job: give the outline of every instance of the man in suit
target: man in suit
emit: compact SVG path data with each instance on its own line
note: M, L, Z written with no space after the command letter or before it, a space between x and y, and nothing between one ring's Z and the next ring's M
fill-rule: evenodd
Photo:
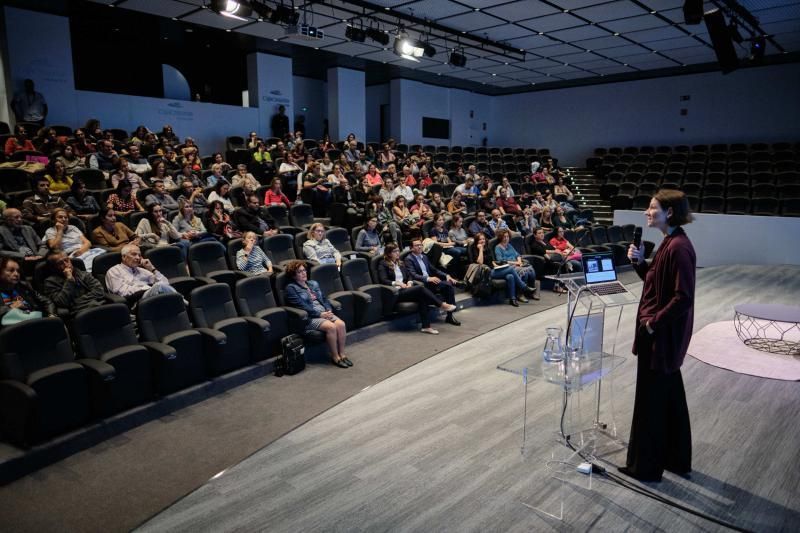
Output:
M423 252L422 239L414 239L411 244L411 252L405 259L404 263L414 280L422 282L428 289L437 294L448 304L455 305L455 301L454 284L460 283L448 274L433 266ZM446 322L453 325L458 326L462 324L453 315L453 311L449 311L446 316Z
M22 214L20 210L13 208L8 208L3 213L5 224L0 227L0 255L14 258L20 261L26 272L31 273L37 261L42 260L48 251L47 245L41 240L32 227L23 224Z

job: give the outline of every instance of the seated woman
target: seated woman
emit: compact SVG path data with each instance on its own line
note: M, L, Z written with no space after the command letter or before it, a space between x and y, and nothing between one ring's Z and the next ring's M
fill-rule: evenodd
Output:
M231 170L232 170L232 166L224 160L222 153L214 153L212 156L212 164L220 164L220 169L222 173L226 173Z
M238 269L250 275L257 275L267 273L271 274L273 270L272 262L257 243L258 238L254 232L249 231L244 233L242 242L244 246L236 253L236 264Z
M198 242L204 240L213 240L214 236L209 233L206 228L201 219L195 215L193 206L191 202L184 198L180 198L178 202L178 212L173 219L172 224L178 232L182 234L185 238L193 242Z
M71 189L71 193L66 200L67 204L79 218L86 222L96 217L100 211L100 207L94 196L88 192L84 180L78 179L73 182Z
M499 263L505 262L512 267L523 281L527 287L534 289L530 296L535 300L539 300L540 283L536 278L536 274L534 268L530 265L526 263L514 247L510 243L511 232L506 229L500 229L495 233L498 241L494 251L495 260Z
M545 240L545 230L539 227L534 230L534 238L528 242L528 246L532 255L536 255L545 258L545 263L546 273L552 274L557 272L564 258L550 243ZM560 286L560 284L555 283L552 291L561 294L566 293L566 289Z
M322 214L326 212L327 208L331 201L331 189L333 184L329 178L321 173L318 165L313 160L307 164L302 180L302 187L310 197L311 203L314 210L315 214ZM303 198L309 198L304 195Z
M294 158L290 152L287 152L284 160L278 169L278 175L287 186L287 195L291 198L289 199L295 198L298 191L301 187L302 183L298 178L302 171L301 167L295 162Z
M399 246L402 246L402 233L399 224L395 221L392 212L385 206L383 197L377 195L372 195L370 202L367 207L367 217L373 217L377 218L381 233L394 242Z
M555 230L555 224L552 218L552 210L548 207L544 207L541 212L540 217L539 225L547 231Z
M420 234L422 221L418 215L412 214L406 205L406 199L402 196L397 196L393 202L392 213L395 221L399 226L404 237L410 239Z
M232 178L232 187L241 187L246 195L255 192L260 186L260 184L253 175L248 172L247 166L243 164L239 164L237 167L237 173Z
M147 216L141 219L138 224L135 231L143 243L150 246L158 247L174 245L180 248L183 259L186 259L191 242L188 238L188 234L182 234L176 230L174 226L164 218L164 211L162 206L158 204L153 204L148 207Z
M363 228L358 233L355 247L356 251L368 253L372 256L383 254L384 246L382 241L381 234L378 230L378 220L376 216L370 216L364 224Z
M463 218L459 213L452 218L448 234L450 241L454 243L458 247L462 247L466 249L473 241L473 239L469 237L465 228L463 228Z
M506 290L510 305L518 308L518 300L524 303L528 301L525 296L518 296L518 291L530 294L532 291L519 276L514 268L510 265L501 266L496 262L488 245L488 239L484 233L478 232L474 237L474 241L468 248L468 253L470 258L470 262L488 266L491 270L491 275L492 279L506 279Z
M306 259L324 264L335 264L341 268L342 258L340 253L325 236L325 227L320 223L315 223L311 225L307 235L308 240L303 243L303 252Z
M141 246L140 238L129 227L122 223L117 221L115 211L109 207L105 207L100 210L98 217L99 225L92 231L91 238L93 243L99 246L105 247L110 251L115 252L119 252L125 245L130 244Z
M384 252L384 260L378 263L378 277L381 284L399 288L397 302L415 302L418 306L419 317L422 325L421 332L429 334L438 335L439 332L431 327L428 305L432 305L449 314L456 309L455 305L448 304L423 285L413 283L410 273L400 259L400 249L394 244L390 243L386 245Z
M443 214L446 220L450 220L452 216L448 213L446 203L442 199L440 193L436 192L437 193L433 193L430 203L431 209L434 215Z
M215 163L211 165L211 174L206 177L206 187L213 187L217 188L220 183L229 183L222 170L222 165Z
M76 154L73 146L69 144L63 147L62 154L57 157L57 160L61 162L65 169L65 173L69 176L71 176L77 171L86 167L86 164L84 158L80 157ZM52 190L52 184L51 186L51 192Z
M234 238L238 238L242 236L241 232L236 228L229 214L225 212L224 206L220 200L208 203L208 209L206 213L206 218L205 225L209 232L216 238L224 242Z
M158 160L153 165L152 171L149 180L152 186L153 183L159 180L163 182L165 190L171 192L176 190L180 187L169 173L168 174L166 163L162 160Z
M50 316L56 316L56 309L53 302L33 289L27 282L23 281L19 262L15 259L4 256L0 258L0 328L27 320Z
M507 176L503 175L501 182L501 186L506 192L506 197L512 198L515 197L515 192L511 186L510 182Z
M568 271L578 270L582 270L581 256L582 256L581 252L565 238L565 231L563 227L558 227L554 236L550 239L549 243L568 263L567 267Z
M282 192L282 180L278 177L274 177L270 183L270 188L266 191L264 199L264 205L269 206L274 205L281 206L288 209L291 205L291 202L287 196Z
M57 208L51 212L51 218L52 226L47 229L44 236L45 241L50 250L61 250L67 254L70 258L76 258L82 260L87 271L91 273L93 259L106 251L101 248L92 248L91 243L77 227L69 224L69 215L65 209Z
M128 161L124 157L120 157L115 164L116 170L111 176L111 181L112 187L118 188L119 184L124 181L128 181L134 196L139 189L147 187L142 178L137 174L129 170Z
M46 177L49 183L49 189L51 193L56 193L69 191L72 185L72 178L67 175L65 166L59 159L53 159L48 164L46 170Z
M114 210L116 215L126 217L135 211L145 211L133 193L132 185L126 180L120 180L116 186L116 191L109 196L107 202L107 207Z
M209 204L212 202L217 201L221 202L224 208L227 213L232 213L235 208L233 205L230 193L230 185L227 181L221 180L216 183L213 191L209 194L208 199Z
M559 228L568 229L581 229L581 227L575 228L573 223L571 219L565 213L564 209L560 205L555 208L555 213L552 218L554 226Z
M442 252L450 256L458 262L460 258L465 256L466 252L466 247L455 243L450 236L450 232L445 226L445 216L441 213L434 216L434 224L430 231L430 238L434 239L442 248Z
M565 183L563 177L558 177L557 183L554 187L554 192L555 196L562 195L566 197L566 201L573 205L576 209L578 206L577 202L574 201L574 195Z
M447 210L450 215L454 217L457 214L462 216L462 217L466 215L467 211L467 204L463 201L461 193L454 192L449 203L447 205Z
M345 354L346 326L344 322L333 313L331 304L322 292L317 282L308 279L308 273L304 261L296 260L288 263L286 269L287 276L292 280L285 288L285 294L288 305L307 311L309 320L305 331L317 330L324 332L333 364L341 368L347 368L354 365Z
M257 140L255 150L252 155L252 163L258 174L263 175L268 170L273 169L272 157L266 145L262 140Z
M430 206L425 202L424 194L416 194L415 201L410 210L412 214L416 214L420 219L421 222L432 220L434 216L434 214Z
M376 165L374 163L369 165L366 175L369 185L373 187L378 186L384 185L384 180L378 170Z

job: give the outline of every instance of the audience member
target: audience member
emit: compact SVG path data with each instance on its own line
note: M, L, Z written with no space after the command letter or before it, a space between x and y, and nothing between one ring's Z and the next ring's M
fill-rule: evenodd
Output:
M502 178L501 183L502 188L505 189L506 197L511 198L515 198L515 192L510 183L508 177L504 175Z
M124 157L128 160L128 167L130 171L135 173L143 178L152 171L152 167L146 158L142 156L139 144L132 143L127 146L127 153Z
M394 185L392 178L386 178L382 183L382 185L378 193L384 202L385 203L390 203L393 201Z
M414 193L411 187L405 184L402 180L402 178L400 178L392 192L391 201L395 202L398 197L404 197L407 203L414 201Z
M384 247L380 232L378 230L378 220L376 216L370 216L366 221L361 229L358 233L355 246L356 251L367 253L373 256L383 254Z
M307 331L322 331L325 335L333 364L341 368L346 368L354 365L345 354L346 332L345 323L333 313L331 304L321 290L318 283L312 280L308 280L308 273L304 261L297 260L289 262L286 268L286 274L292 281L287 284L285 291L286 301L292 306L304 310L308 315Z
M87 271L91 272L93 259L97 256L106 252L101 248L92 248L91 243L79 228L73 225L69 224L69 216L66 210L58 208L52 211L51 218L52 225L47 229L44 236L44 240L51 251L56 250L61 250L67 254L70 258L76 258L82 260Z
M368 180L369 185L374 187L377 186L385 186L385 180L378 171L377 167L374 163L370 163L367 171L366 176ZM388 188L391 190L391 187Z
M499 209L495 209L491 211L491 220L489 221L489 225L492 231L496 234L499 232L497 231L501 229L510 230L506 222L502 217L502 215Z
M471 244L473 239L468 236L467 232L463 227L463 217L459 214L457 214L452 217L448 234L449 238L456 246L465 248Z
M385 143L383 146L383 150L379 153L378 161L381 167L385 169L391 164L396 163L397 159L396 155L392 151L389 144Z
M63 250L54 250L48 254L47 259L49 274L44 280L42 290L45 296L53 302L57 308L65 309L71 317L79 311L102 305L106 302L104 289L101 283L92 275L88 272L75 268L69 256Z
M433 306L447 313L448 322L459 324L452 316L452 312L456 309L455 305L445 302L430 290L421 284L412 283L412 275L407 266L400 261L400 251L396 244L391 243L386 246L384 253L384 260L379 263L377 272L380 284L389 285L397 288L397 302L415 302L418 306L418 311L423 333L438 335L438 330L432 328L428 306Z
M243 235L234 224L228 214L225 210L222 201L218 201L209 202L206 217L205 226L215 237L224 242L234 238L239 238ZM248 202L252 201L248 198Z
M552 230L556 227L552 219L552 213L550 207L543 207L541 212L540 219L540 226L548 230Z
M125 217L130 215L133 211L144 211L144 208L141 206L136 197L132 192L132 185L126 180L120 180L116 186L116 192L109 195L107 202L107 206L115 211L116 215Z
M582 269L582 264L580 260L582 255L580 251L576 249L574 245L565 238L565 231L563 227L558 227L555 233L550 239L549 243L563 258L563 260L568 262L567 268L569 271Z
M320 223L315 223L311 225L307 234L307 239L303 244L303 253L306 259L323 264L336 264L340 269L342 262L342 258L341 254L325 236L325 227Z
M152 186L155 182L159 180L163 182L165 190L169 192L173 192L179 188L178 184L168 172L166 163L162 160L159 160L154 163L152 172L149 181Z
M422 253L423 248L422 241L417 238L411 241L411 252L405 259L405 265L411 275L412 279L420 282L431 291L439 295L446 303L450 304L451 307L446 316L446 322L457 326L461 324L452 314L455 309L455 296L454 285L459 283L456 279L432 265L426 255Z
M453 217L457 215L465 216L467 212L467 205L463 200L462 194L456 191L453 194L447 206L447 210L449 214Z
M47 245L40 240L33 227L23 224L22 212L14 208L8 208L3 211L5 224L0 226L0 255L11 257L32 265L36 261L41 260L47 254Z
M72 183L71 190L71 194L66 198L66 203L75 214L85 222L93 219L99 214L100 210L99 204L93 195L89 193L83 180L77 179Z
M172 223L166 220L163 207L158 204L152 204L147 209L147 215L140 220L135 230L142 242L149 246L158 247L174 245L180 249L183 259L186 259L190 245L189 234L182 234L176 230Z
M33 181L34 188L32 196L26 198L22 204L22 213L24 219L34 224L38 224L49 220L52 213L55 209L60 208L69 210L69 207L62 197L52 195L49 188L50 182L48 178L44 176L40 176Z
M24 321L45 316L55 316L56 311L55 306L51 300L36 291L26 282L21 280L20 264L16 258L0 256L0 327L11 325Z
M416 214L419 218L421 222L432 220L434 216L434 214L431 208L425 201L424 195L418 193L414 199L415 201L410 210L412 214Z
M178 211L173 219L172 224L178 232L190 241L195 242L203 240L209 240L214 238L207 230L201 219L195 215L194 208L191 202L182 199L178 201Z
M110 268L107 272L105 278L107 288L110 293L119 295L126 299L130 305L137 303L139 300L160 294L176 292L164 275L156 269L150 260L143 258L139 247L133 244L129 244L122 247L121 252L121 263Z
M382 197L378 195L373 195L367 209L367 217L376 217L382 233L399 246L402 246L402 232L399 224L395 221L393 213L387 208Z
M395 221L400 228L404 236L411 237L416 236L420 233L421 227L421 220L419 216L411 213L406 204L406 198L400 194L393 202L392 213Z
M17 124L14 128L14 134L5 141L4 151L7 157L18 151L35 151L35 148L32 142L28 138L27 128L21 124Z
M111 207L105 207L100 210L98 218L99 222L98 226L92 231L91 237L94 244L105 247L110 251L117 252L121 250L125 245L130 244L140 245L140 239L138 235L126 225L116 220L116 213Z
M221 180L217 181L213 191L208 195L208 203L219 201L223 204L226 212L231 213L234 211L235 207L234 207L230 193L230 184L226 181Z
M288 209L292 204L288 197L282 192L282 180L278 177L276 177L271 180L269 189L265 192L264 203L265 206L277 205Z
M153 183L153 192L145 198L146 207L156 203L162 206L167 211L172 211L178 209L178 203L171 194L167 193L164 182L161 180L155 180Z
M108 173L118 168L117 164L119 160L119 156L114 149L112 141L107 140L100 140L97 144L97 151L90 153L88 158L89 168L98 169Z
M46 168L46 177L49 183L49 191L53 193L57 193L69 191L72 184L72 179L66 172L66 168L63 163L58 159L52 159L48 164Z
M171 125L167 124L163 126L162 131L157 136L170 144L175 145L179 144L179 137L175 134Z
M512 267L518 276L524 283L525 295L531 297L536 300L539 300L539 285L534 268L523 259L514 247L510 243L511 232L506 229L499 229L497 232L497 243L495 247L494 254L495 259L498 264L504 263ZM525 302L524 297L519 297L518 300Z
M506 188L501 186L498 190L496 201L496 205L502 214L522 214L522 210L513 196L509 196Z
M261 186L257 179L252 174L248 172L247 166L244 164L238 164L236 173L232 178L232 187L241 187L245 194L254 193Z
M130 185L133 193L135 196L140 188L146 188L147 185L142 177L135 173L130 171L128 162L124 157L118 159L116 163L116 171L111 176L111 181L112 187L116 188L121 181L127 181Z
M78 156L75 152L73 145L67 145L63 147L61 154L57 156L56 161L63 165L65 174L70 177L77 171L85 168L85 164L83 158Z
M268 237L277 234L278 230L274 225L274 221L270 221L262 217L258 198L254 193L245 197L246 205L236 209L233 214L233 222L238 230L243 231L251 231L262 237Z
M489 238L493 238L495 235L494 231L487 221L485 211L478 211L475 218L470 225L468 229L470 235L474 236L479 233L483 233Z
M282 138L290 131L289 119L285 113L285 106L279 105L277 113L273 115L270 123L273 137Z
M488 238L484 233L480 232L474 236L474 241L468 248L468 253L470 258L470 262L480 264L491 268L491 279L504 279L506 282L506 293L510 306L519 307L518 299L524 303L527 300L524 295L518 298L518 291L524 291L526 286L515 270L509 265L502 265L497 262L488 244Z
M236 253L236 264L238 269L250 275L257 275L267 273L271 274L273 270L272 262L257 243L258 237L253 231L248 231L243 234L242 243L243 247Z
M191 203L194 209L194 213L202 217L207 211L209 203L203 193L203 188L192 183L192 181L185 179L181 184L181 189L178 198L179 203L182 200Z
M11 102L11 107L13 111L17 122L29 122L44 125L48 114L48 106L44 97L40 92L35 91L35 85L33 80L29 79L25 79L23 83L23 91L15 94Z
M95 145L88 140L86 131L82 128L78 128L73 133L75 141L70 144L76 157L80 158L85 165L89 165L89 156L96 151Z

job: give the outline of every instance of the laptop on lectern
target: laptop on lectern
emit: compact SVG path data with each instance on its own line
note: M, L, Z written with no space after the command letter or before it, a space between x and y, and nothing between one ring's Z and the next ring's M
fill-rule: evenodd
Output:
M629 303L631 296L625 286L618 281L612 252L583 253L582 260L583 270L587 289L600 299L606 305Z

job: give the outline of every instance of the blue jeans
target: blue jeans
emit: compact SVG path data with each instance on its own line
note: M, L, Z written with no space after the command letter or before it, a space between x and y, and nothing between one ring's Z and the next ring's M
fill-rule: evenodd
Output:
M467 251L465 247L457 246L442 249L444 253L451 256L455 259L458 260L465 255Z
M188 250L191 245L191 241L185 239L181 239L170 244L180 248L181 252L182 258L185 261L188 255Z
M525 282L522 280L513 267L509 266L499 269L493 269L491 273L491 279L505 279L507 283L507 295L509 299L516 299L516 290L524 290L526 286Z

